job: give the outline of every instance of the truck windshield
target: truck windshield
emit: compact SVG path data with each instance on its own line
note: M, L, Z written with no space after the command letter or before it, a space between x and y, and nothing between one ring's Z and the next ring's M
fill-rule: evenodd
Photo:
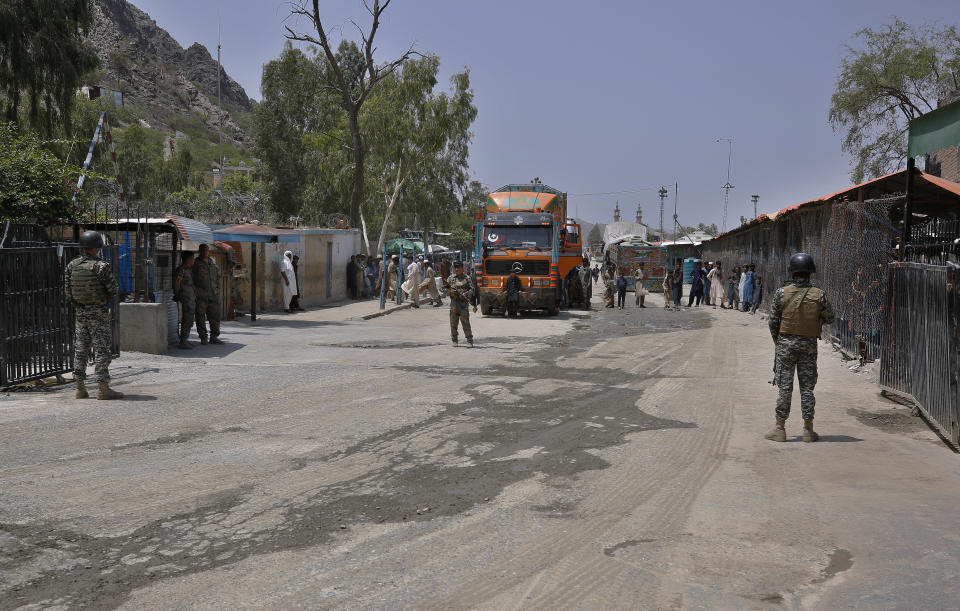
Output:
M496 226L484 228L484 243L487 247L501 249L514 248L518 249L527 248L533 248L550 250L552 246L552 228L548 226Z

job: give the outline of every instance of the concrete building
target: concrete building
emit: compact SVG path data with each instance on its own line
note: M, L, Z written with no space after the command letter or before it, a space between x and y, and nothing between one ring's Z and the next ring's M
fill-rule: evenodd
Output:
M298 273L302 295L300 302L305 308L347 299L346 268L351 256L362 251L362 237L359 229L283 229L254 224L214 227L214 236L233 247L239 263L234 276L234 302L238 311L249 312L251 303L252 260L254 251L257 267L256 312L282 310L282 279L280 272L283 253L289 250L300 257Z

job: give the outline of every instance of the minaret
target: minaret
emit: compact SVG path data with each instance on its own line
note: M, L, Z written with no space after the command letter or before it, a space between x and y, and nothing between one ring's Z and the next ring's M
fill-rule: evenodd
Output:
M638 202L637 206L636 217L636 223L641 224L642 224L642 215L643 213L641 208L641 204Z
M614 212L613 222L620 222L621 220L621 215L619 206L619 202L617 201Z

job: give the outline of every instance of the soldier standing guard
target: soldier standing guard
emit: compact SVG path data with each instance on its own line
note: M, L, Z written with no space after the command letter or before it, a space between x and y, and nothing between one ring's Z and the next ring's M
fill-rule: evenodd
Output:
M796 368L800 389L802 417L804 422L803 442L816 442L819 436L813 429L813 423L815 402L814 390L817 380L817 341L821 334L822 325L832 323L835 318L832 306L826 299L823 291L810 283L810 274L816 272L816 267L811 255L799 252L791 257L787 272L792 275L793 283L776 290L768 325L776 347L775 378L779 391L776 406L776 424L774 429L765 435L766 439L781 442L786 441L785 424L790 412L794 372Z
M196 325L201 345L214 344L224 344L218 337L220 333L220 273L213 258L209 256L209 245L202 243L199 247L199 256L192 266L192 271L196 301L195 309ZM207 320L209 320L209 343L207 331Z
M87 363L91 347L95 353L95 370L98 376L98 400L121 399L124 395L109 388L109 365L111 361L111 323L108 304L120 291L109 263L98 258L98 252L103 246L103 239L99 233L89 230L80 236L78 242L84 250L84 254L72 260L66 268L65 279L66 295L74 307L75 323L75 359L74 378L76 382L76 399L89 398L85 385Z
M196 298L192 270L194 262L194 253L185 250L181 255L181 264L175 272L174 289L174 298L180 303L181 311L180 327L178 349L192 349L193 345L189 343L188 338L195 319Z
M578 269L578 277L584 302L584 309L591 310L592 287L593 273L590 267L589 257L583 256L581 265Z
M452 341L453 346L458 346L458 324L462 324L464 336L467 340L469 349L473 347L473 336L469 316L469 309L473 291L471 280L464 273L463 261L457 261L454 267L454 273L446 281L445 288L447 288L450 299L450 322Z

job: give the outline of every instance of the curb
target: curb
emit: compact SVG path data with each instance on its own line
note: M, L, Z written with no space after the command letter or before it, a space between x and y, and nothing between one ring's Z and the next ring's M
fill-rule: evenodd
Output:
M360 320L369 320L387 315L397 311L408 309L412 308L412 302L410 303L406 303L390 308L380 311L365 315L359 317Z
M413 308L412 302L406 302L400 305L380 311L354 318L354 320L369 320L387 315L397 311ZM432 303L432 298L421 299L421 304L425 302L428 303Z

